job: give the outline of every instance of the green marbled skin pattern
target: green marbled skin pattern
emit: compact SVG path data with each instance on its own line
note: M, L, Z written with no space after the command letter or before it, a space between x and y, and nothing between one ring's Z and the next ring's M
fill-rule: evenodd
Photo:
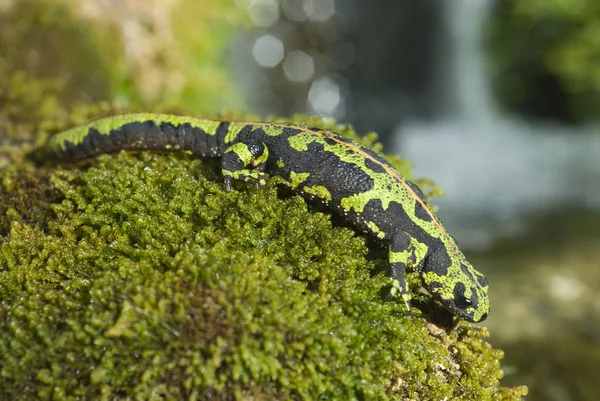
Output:
M291 125L269 123L220 121L166 114L136 113L103 118L57 134L49 139L46 150L58 160L79 161L91 158L103 153L113 153L123 150L181 151L204 157L220 157L226 189L230 191L232 180L239 180L263 186L269 176L280 176L285 185L310 200L324 203L357 230L371 237L388 250L394 293L399 293L409 308L410 295L404 276L407 268L421 273L423 286L454 315L471 322L483 321L489 312L488 284L485 276L474 269L426 203L422 191L392 167L383 157L353 141L328 131Z

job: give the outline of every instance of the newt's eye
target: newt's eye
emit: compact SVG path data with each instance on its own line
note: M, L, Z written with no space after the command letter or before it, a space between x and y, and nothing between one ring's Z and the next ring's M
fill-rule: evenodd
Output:
M470 306L472 305L472 301L467 298L461 295L455 299L455 302L458 307L462 309L466 309Z
M479 284L482 288L487 288L488 286L488 282L485 276L481 275L478 275L477 280Z
M457 307L464 310L466 309L473 304L471 300L466 297L465 296L466 286L462 283L458 283L457 285L456 283L453 293L454 297L454 301Z

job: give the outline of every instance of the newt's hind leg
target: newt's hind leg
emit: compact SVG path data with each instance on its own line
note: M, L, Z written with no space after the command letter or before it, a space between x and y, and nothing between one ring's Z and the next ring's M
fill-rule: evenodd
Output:
M221 167L225 182L225 187L228 192L231 188L231 184L234 179L246 182L253 183L258 187L266 184L266 180L268 176L264 171L265 165L268 158L268 149L261 141L237 142L225 150L221 160Z

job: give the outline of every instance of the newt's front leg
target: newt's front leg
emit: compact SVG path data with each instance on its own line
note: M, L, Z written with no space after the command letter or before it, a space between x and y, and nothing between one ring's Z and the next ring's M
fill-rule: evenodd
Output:
M405 278L406 268L409 262L411 251L411 237L405 232L401 231L394 234L391 239L389 247L389 260L391 271L391 277L393 281L392 296L399 292L408 310L410 310L410 295Z

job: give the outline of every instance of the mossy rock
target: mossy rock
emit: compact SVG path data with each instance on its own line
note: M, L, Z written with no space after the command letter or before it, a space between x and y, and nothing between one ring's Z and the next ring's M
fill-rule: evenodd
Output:
M488 334L484 328L462 323L450 330L442 330L415 311L408 315L398 300L385 301L381 294L389 284L384 252L370 252L368 242L324 211L315 210L300 197L283 192L272 179L263 190L238 182L232 192L225 192L217 163L181 154L124 154L99 156L88 167L12 165L0 170L0 392L10 399L230 399L517 400L527 389L499 387L501 353L482 340ZM307 122L353 136L352 129L316 120ZM397 166L407 174L407 164L394 159ZM413 287L419 283L417 275L408 277Z

